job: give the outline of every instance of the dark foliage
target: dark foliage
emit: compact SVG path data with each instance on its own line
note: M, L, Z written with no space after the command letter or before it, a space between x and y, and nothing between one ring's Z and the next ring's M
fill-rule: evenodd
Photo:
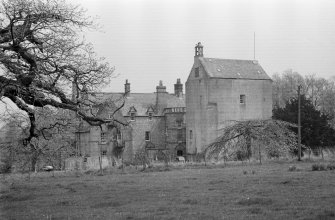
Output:
M301 95L301 140L302 144L309 147L314 150L320 147L329 147L335 145L335 131L330 125L328 121L332 119L327 115L322 113L316 109L310 100L303 95ZM276 107L273 110L273 118L279 120L287 121L288 122L298 124L298 98L291 98L286 104L284 108ZM293 132L297 133L297 127L291 127Z

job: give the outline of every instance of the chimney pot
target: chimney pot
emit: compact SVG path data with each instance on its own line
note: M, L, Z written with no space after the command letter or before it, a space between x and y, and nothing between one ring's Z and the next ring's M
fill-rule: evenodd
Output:
M128 79L126 79L126 81L124 85L125 87L124 86L125 90L125 94L129 94L130 92L130 82L129 84Z
M174 84L174 94L179 97L182 96L183 92L183 83L182 85L179 77L177 80L177 82L178 83Z

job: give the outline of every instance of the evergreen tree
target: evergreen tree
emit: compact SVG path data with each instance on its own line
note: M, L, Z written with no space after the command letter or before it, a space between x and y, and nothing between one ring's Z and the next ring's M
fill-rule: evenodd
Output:
M330 117L316 109L310 100L305 97L305 95L301 95L301 143L306 146L310 147L314 152L314 153L318 152L317 149L327 147L333 146L335 143L335 130L331 127L329 123ZM298 124L298 98L291 98L288 102L287 100L285 107L281 108L277 106L273 109L273 118L279 120L287 121L288 122ZM293 127L293 131L297 133L297 127Z

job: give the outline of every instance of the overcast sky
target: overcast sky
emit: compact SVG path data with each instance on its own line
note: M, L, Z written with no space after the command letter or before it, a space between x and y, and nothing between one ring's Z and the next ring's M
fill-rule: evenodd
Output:
M335 75L335 1L329 0L210 0L203 1L189 0L68 0L74 4L78 4L87 9L88 15L99 17L97 21L102 27L100 32L85 32L86 39L94 44L95 50L99 56L104 56L110 64L116 68L115 72L117 76L104 91L123 92L125 79L130 80L132 92L154 92L159 80L163 80L169 92L173 93L173 85L178 77L184 84L192 67L194 56L194 47L197 42L203 42L205 57L229 59L253 59L254 53L254 31L256 35L256 58L270 77L275 72L280 73L287 69L291 68L303 75L314 74L320 77L328 78ZM4 110L0 104L0 111Z
M185 82L192 66L193 62L195 44L200 41L204 46L204 57L231 59L253 59L254 53L254 31L256 35L256 58L269 75L291 68L303 75L312 74L322 77L329 78L335 74L335 1L319 0L231 0L221 1L171 0L167 1L149 0L72 0L87 9L90 15L99 17L98 21L102 26L102 32L88 32L86 37L88 41L92 42L98 55L106 57L110 64L115 66L118 77L112 80L111 85L103 90L118 92L122 91L125 79L130 80L132 92L154 92L159 80L163 80L169 92L173 92L173 85L178 77Z

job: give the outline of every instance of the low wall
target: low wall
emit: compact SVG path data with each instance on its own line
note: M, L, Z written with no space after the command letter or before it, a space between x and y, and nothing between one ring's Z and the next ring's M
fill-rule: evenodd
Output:
M65 170L69 171L70 170L77 170L75 169L82 170L96 170L100 169L99 158L98 156L94 157L89 157L83 158L85 157L79 157L67 158L65 161ZM102 159L102 167L103 169L108 167L111 166L112 166L112 159L105 156L103 156Z

